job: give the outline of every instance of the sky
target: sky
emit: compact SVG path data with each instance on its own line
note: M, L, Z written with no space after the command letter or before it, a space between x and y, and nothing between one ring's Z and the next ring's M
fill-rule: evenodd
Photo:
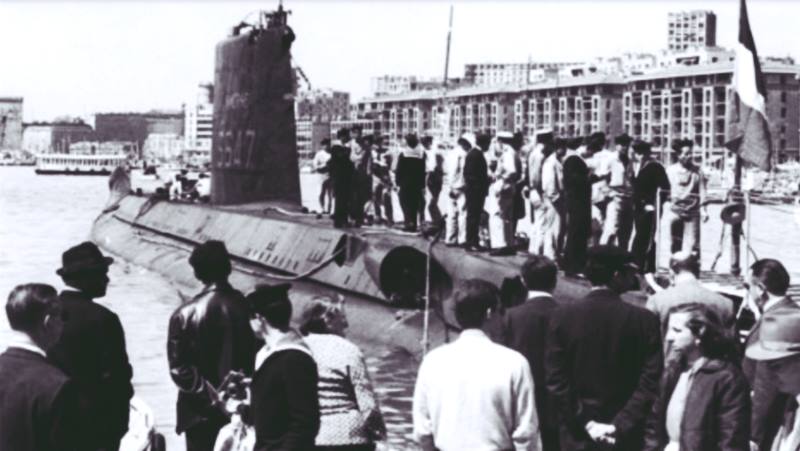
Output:
M666 47L668 12L697 9L712 10L717 14L717 44L729 48L737 44L739 0L691 1L520 1L382 1L286 0L283 5L292 12L288 20L298 37L292 48L295 63L302 68L314 88L331 88L350 92L353 100L369 95L370 77L388 74L430 77L443 76L449 7L454 6L450 67L450 76L462 76L464 64L480 62L579 61L628 51L653 53ZM255 11L277 7L277 0L261 0L257 2L70 1L0 0L0 96L24 96L24 121L49 120L62 116L80 116L88 119L96 112L146 111L152 109L177 109L195 94L197 83L213 81L214 47L240 20L256 18ZM748 0L749 15L759 55L800 57L800 37L794 32L800 12L800 1Z

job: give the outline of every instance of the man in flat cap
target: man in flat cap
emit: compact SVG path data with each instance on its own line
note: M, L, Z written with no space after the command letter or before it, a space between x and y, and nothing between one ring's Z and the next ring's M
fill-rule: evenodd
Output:
M666 169L670 184L670 220L671 252L674 253L683 249L694 253L700 258L700 224L708 219L707 204L705 196L705 189L706 181L700 169L693 161L693 142L688 139L678 140L673 144L674 155L678 160Z
M552 395L561 425L560 441L563 450L601 450L614 443L614 450L641 450L643 446L645 420L649 414L658 387L663 361L658 317L651 312L623 301L620 295L635 286L636 269L628 252L612 246L599 246L589 249L586 274L593 288L585 298L556 309L551 318L546 353L545 368L548 391Z
M788 398L781 416L773 417L766 426L767 429L777 429L771 444L761 442L761 449L770 449L776 451L790 450L795 451L800 449L800 396L800 328L800 307L793 303L783 303L764 313L757 339L750 343L746 350L746 357L756 361L764 367L764 372L773 383L778 391Z
M93 443L86 447L90 450L117 450L122 438L128 430L130 400L133 395L132 370L126 350L124 331L118 316L108 308L93 301L105 296L109 282L108 269L113 261L111 257L104 256L93 242L84 242L65 251L62 256L62 267L56 271L66 285L72 288L61 293L62 308L66 318L60 339L49 352L49 356L73 379L87 401L87 415L89 423L96 428L89 439Z
M318 369L310 350L299 333L290 327L292 305L288 295L290 284L283 284L275 286L260 285L246 297L251 311L251 327L255 333L265 344L256 357L256 370L251 383L251 408L256 436L255 449L266 451L306 451L315 449L315 438L320 428L320 410L318 392Z
M228 279L232 269L229 255L223 242L211 240L196 247L188 260L197 278L205 287L190 301L177 308L170 318L167 347L171 378L178 388L176 432L185 434L187 451L212 450L220 429L228 422L228 417L216 402L216 391L229 372L239 372L248 376L252 374L256 348L256 339L249 326L249 312L242 293L231 286Z
M638 141L633 144L634 159L633 166L634 175L633 184L633 199L635 234L631 248L635 262L643 273L655 272L656 268L655 219L660 216L660 212L656 213L656 207L664 204L669 195L670 183L664 166L653 158L650 143L642 141ZM660 201L656 200L660 195Z

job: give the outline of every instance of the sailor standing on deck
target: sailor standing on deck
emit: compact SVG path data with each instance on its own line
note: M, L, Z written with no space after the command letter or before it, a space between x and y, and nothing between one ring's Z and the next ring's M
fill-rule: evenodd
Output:
M480 223L489 189L490 181L487 162L484 154L488 151L490 139L486 134L476 137L477 146L468 151L465 161L463 170L466 211L466 242L468 250L480 250Z
M327 164L331 157L330 142L330 138L325 138L320 143L321 147L316 153L313 160L312 167L315 173L319 174L318 178L320 185L319 204L323 213L330 214L332 204L330 175L327 170Z
M496 214L500 221L494 221L495 225L501 228L500 233L492 233L492 248L501 248L514 245L514 226L515 220L514 200L517 181L520 175L517 155L515 150L512 146L513 136L510 132L500 132L497 136L496 154L498 158L494 174L494 191L498 208Z
M529 191L528 198L530 206L531 228L529 233L530 237L529 252L534 254L538 254L542 253L543 241L542 209L545 207L542 204L542 169L545 159L547 158L546 151L551 151L552 147L547 146L552 143L553 136L551 130L541 130L536 133L536 144L530 151L527 156L528 185Z
M642 273L655 272L656 266L656 243L654 242L656 225L656 218L660 216L660 212L656 213L656 208L659 203L657 199L660 188L661 206L668 196L670 185L665 169L661 163L652 158L650 142L637 141L633 145L634 157L633 204L634 212L635 234L631 248L635 263Z
M670 209L672 214L670 219L671 243L671 252L675 253L683 249L691 252L700 258L700 224L708 219L707 206L705 200L705 187L706 181L700 169L694 164L692 152L694 142L688 140L678 140L673 146L678 161L667 168L667 173L670 184Z
M566 205L564 193L562 161L567 151L567 142L561 138L547 145L551 150L546 148L544 153L548 155L543 161L541 175L541 206L536 214L540 229L540 242L532 241L534 247L529 251L535 254L540 253L554 261L559 260L563 239L563 233L566 223Z
M420 141L424 149L426 172L426 186L430 196L427 203L427 209L432 223L439 224L442 220L442 214L438 206L443 184L443 178L444 174L443 167L443 156L436 149L432 148L433 138L429 135L424 135Z
M331 183L335 202L333 215L334 227L339 228L347 227L350 202L355 167L350 159L349 148L343 145L338 139L332 142L331 151L332 149L331 158L328 162L328 171L331 176Z
M419 213L423 206L421 202L425 185L425 165L424 154L419 145L419 141L416 135L410 133L406 138L406 146L398 157L396 174L396 178L399 189L400 202L404 217L404 230L408 232L416 232Z
M608 201L606 207L602 235L600 240L601 244L609 244L616 245L626 250L628 249L633 223L632 189L633 175L633 165L629 158L629 148L631 139L626 133L615 137L616 148L614 154L606 160L606 167L609 175L608 188Z
M567 222L563 268L566 274L574 275L583 272L589 239L591 235L592 187L592 180L587 161L598 146L582 146L581 151L569 149L562 163L563 181Z
M447 220L446 244L449 246L456 246L466 244L466 223L467 219L466 204L464 169L467 155L469 151L475 148L475 135L468 132L463 134L458 140L456 148L451 153L452 157L449 162L448 169L449 190L448 194L449 198L449 209Z

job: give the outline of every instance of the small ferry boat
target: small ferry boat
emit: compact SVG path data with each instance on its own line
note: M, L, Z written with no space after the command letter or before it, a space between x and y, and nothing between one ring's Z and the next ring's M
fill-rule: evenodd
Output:
M128 157L124 154L73 154L51 153L37 155L35 173L45 175L110 175L116 167L124 165Z

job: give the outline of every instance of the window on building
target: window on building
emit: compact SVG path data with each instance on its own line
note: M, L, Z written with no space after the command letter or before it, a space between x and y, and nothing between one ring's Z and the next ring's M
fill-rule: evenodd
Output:
M784 90L784 92L781 92L781 102L785 103L787 98L787 94Z
M786 108L782 108L781 110L781 114L780 116L781 118L785 118L786 116Z
M786 146L786 141L785 139L781 139L780 141L780 145L779 146L780 150L785 150Z

